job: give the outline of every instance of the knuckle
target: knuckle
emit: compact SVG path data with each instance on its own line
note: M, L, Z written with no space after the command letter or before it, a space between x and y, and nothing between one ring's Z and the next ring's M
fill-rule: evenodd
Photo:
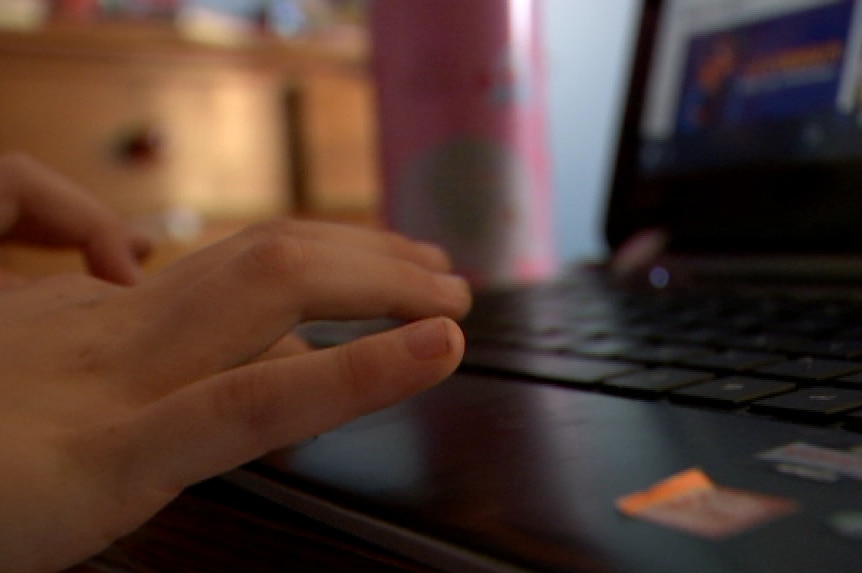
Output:
M289 219L270 219L255 223L245 228L242 233L246 238L249 244L253 244L260 241L274 240L278 238L284 238L293 236L295 223Z
M259 236L243 253L241 264L245 273L250 277L266 280L274 280L280 282L289 277L301 276L313 262L314 257L307 243L303 240L291 237L287 237L280 233L270 232L261 232Z
M404 247L409 246L412 242L400 233L390 229L380 229L378 232L382 240L398 247Z
M8 170L14 172L23 172L31 170L35 162L30 156L22 152L11 152L0 155L0 165L4 170Z
M370 361L360 352L359 345L353 344L348 344L337 348L336 362L338 373L348 404L360 404L367 399L369 392L369 382L376 379L376 374Z
M250 236L252 240L277 236L284 234L284 226L282 223L271 220L261 221L247 227L244 231L244 233Z
M35 162L29 155L19 152L14 152L0 155L0 171L4 179L8 180L13 186L20 184L28 179L35 168ZM5 187L0 184L0 188Z
M223 420L236 427L262 445L266 443L273 427L282 416L278 401L273 399L265 376L255 369L244 373L242 379L234 378L215 387L211 395L211 406L217 419Z

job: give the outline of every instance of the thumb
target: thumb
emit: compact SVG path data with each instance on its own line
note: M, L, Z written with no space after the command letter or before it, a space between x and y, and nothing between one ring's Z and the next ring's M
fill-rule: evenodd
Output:
M171 484L182 487L231 469L279 447L283 447L331 429L360 415L383 408L430 387L445 378L457 368L464 351L464 337L458 326L449 318L431 318L345 344L288 358L251 364L186 387L147 408L129 430L130 446L138 449L137 462L126 467L132 476L148 474L160 482L150 485L164 488Z

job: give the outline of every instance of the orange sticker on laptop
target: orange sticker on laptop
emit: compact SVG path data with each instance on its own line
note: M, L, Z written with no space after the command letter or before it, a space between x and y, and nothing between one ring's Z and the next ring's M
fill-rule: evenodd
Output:
M752 528L795 511L797 505L791 500L715 485L701 469L692 468L670 477L643 491L619 498L616 504L621 513L699 536L712 539L722 539Z

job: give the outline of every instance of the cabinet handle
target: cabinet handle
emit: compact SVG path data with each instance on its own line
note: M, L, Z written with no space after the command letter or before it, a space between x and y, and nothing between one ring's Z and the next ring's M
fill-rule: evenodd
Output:
M115 147L117 156L122 163L133 164L155 163L164 159L165 145L164 131L153 125L146 125L133 128L120 135Z

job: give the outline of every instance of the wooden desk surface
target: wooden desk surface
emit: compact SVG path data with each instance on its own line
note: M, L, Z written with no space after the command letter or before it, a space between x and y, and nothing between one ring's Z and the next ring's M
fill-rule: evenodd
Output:
M217 479L190 488L149 522L128 537L117 542L106 551L66 573L185 573L334 572L433 573L432 569L405 559L250 494Z

